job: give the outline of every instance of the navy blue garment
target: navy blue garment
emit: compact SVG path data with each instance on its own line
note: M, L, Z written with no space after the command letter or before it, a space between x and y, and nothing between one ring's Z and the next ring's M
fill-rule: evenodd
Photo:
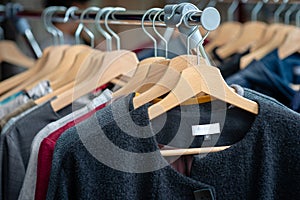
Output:
M292 109L297 112L300 113L300 89L295 95L293 99L292 98L291 107Z
M237 84L257 91L272 97L276 99L285 105L290 106L292 100L296 92L288 85L291 83L296 84L300 84L300 76L296 72L300 65L300 54L296 53L282 60L278 57L278 53L277 49L272 52L259 61L254 60L244 69L233 75L227 78L226 81L229 84Z
M224 79L225 79L236 73L240 70L240 61L243 56L248 54L250 51L249 49L241 53L236 53L231 55L230 57L223 59L218 55L216 51L217 51L218 47L217 47L212 50L212 55L214 59L214 61L217 61L217 66L219 69Z

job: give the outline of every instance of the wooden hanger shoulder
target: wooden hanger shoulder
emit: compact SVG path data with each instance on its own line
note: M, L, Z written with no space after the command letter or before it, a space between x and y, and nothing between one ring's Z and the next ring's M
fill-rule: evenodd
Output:
M7 40L4 40L0 42L0 62L5 62L13 64L19 66L29 68L33 67L35 63L35 61L34 59L27 56L20 51L15 42Z
M227 43L226 45L221 47L217 49L217 53L220 57L224 59L235 53L245 51L253 45L256 41L260 40L266 30L267 26L268 25L262 22L248 22L243 25L243 26L241 35L234 41L230 42L232 43Z
M32 77L41 70L44 65L44 64L48 58L48 55L52 48L53 47L49 47L44 50L42 57L38 59L33 67L26 71L22 73L16 75L1 82L0 83L0 94L2 94L3 96L4 93L9 91L15 87L26 81ZM0 99L4 99L1 95Z
M160 79L165 73L168 67L170 61L167 59L159 61L158 61L150 65L150 67L147 75L146 76L146 77L141 84L137 89L138 94L139 93L142 93L150 88L156 83L160 80Z
M218 30L215 37L205 46L205 51L206 49L207 53L211 53L214 48L223 46L224 45L229 43L235 39L238 38L241 33L242 28L242 24L238 22L224 22L226 23L222 23L220 26L217 30Z
M109 82L115 78L121 75L126 75L136 68L138 63L138 60L135 54L132 52L122 50L122 51L109 52L105 54L103 59L91 59L91 63L89 63L92 67L98 69L98 71L92 73L92 76L90 76L84 81L79 81L79 83L75 85L75 88L70 89L58 96L55 100L51 102L52 108L57 111L70 104L75 100L84 95L105 84Z
M56 79L51 82L51 87L55 90L73 81L76 77L81 67L84 67L84 62L87 62L87 66L88 64L88 60L93 50L91 49L85 49L84 51L80 51L75 57L75 59L72 64L67 73L65 76L58 76L60 77Z
M201 92L208 94L217 99L222 100L233 105L253 113L258 114L258 105L257 103L240 96L229 88L223 79L218 69L214 67L202 65L198 67L191 67L183 70L179 81L175 88L161 101L149 107L148 110L149 118L152 119L168 111L200 93Z
M283 59L297 52L300 53L300 48L298 44L300 44L300 28L295 28L294 30L290 31L290 32L287 37L283 44L279 47L278 52L280 58Z
M15 93L25 89L32 83L33 83L39 80L41 81L41 78L52 71L57 66L61 59L64 51L69 46L65 45L61 45L63 46L58 46L53 48L52 47L50 52L49 50L48 56L45 62L44 64L43 62L43 67L35 75L31 77L20 85L11 90L5 94L0 97L2 98L6 98L14 94ZM28 88L26 89L30 89L32 88Z
M278 29L279 28L281 27L281 24L276 23L274 24L268 25L267 29L263 35L263 37L255 43L253 45L250 50L250 52L253 52L257 50L261 47L267 44L273 37Z
M113 97L121 96L126 95L133 92L136 92L137 88L139 88L142 83L147 76L148 73L151 65L152 64L158 61L165 60L164 58L160 57L156 57L152 58L148 58L144 60L139 63L134 74L127 84L118 90L113 93Z
M180 77L181 72L188 67L196 65L197 61L197 56L192 56L185 55L181 56L178 56L172 59L171 60L166 71L160 80L150 88L142 93L138 96L134 97L133 102L135 108L137 108L163 95L167 93L173 89L178 81Z
M242 70L244 68L253 60L259 60L266 56L269 53L275 49L281 46L284 42L287 36L294 28L294 26L283 25L282 23L282 25L278 25L278 29L275 33L275 34L270 41L263 46L257 50L249 54L248 54L241 58L240 66Z

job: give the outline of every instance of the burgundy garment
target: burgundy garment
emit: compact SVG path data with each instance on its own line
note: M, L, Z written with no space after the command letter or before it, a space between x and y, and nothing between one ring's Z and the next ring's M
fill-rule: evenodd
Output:
M174 169L186 176L190 176L193 159L193 155L183 155L178 158L178 156L174 156L166 157L165 158L170 164ZM176 148L165 145L163 145L159 144L159 148L162 150L167 150L178 149Z
M47 137L43 140L40 146L38 157L37 174L37 179L35 195L35 199L38 200L42 200L46 199L47 192L49 181L51 171L52 159L54 151L55 146L57 141L63 132L64 132L68 129L85 120L92 116L96 111L100 110L106 106L106 102L93 110L82 116L66 124L52 133Z

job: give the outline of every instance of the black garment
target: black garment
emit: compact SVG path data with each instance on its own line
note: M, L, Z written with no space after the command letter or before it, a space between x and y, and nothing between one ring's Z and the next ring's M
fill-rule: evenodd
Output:
M225 59L220 58L217 53L216 50L217 52L218 47L212 50L213 55L216 60L219 61L219 64L217 65L224 79L236 73L240 70L240 61L242 57L248 54L249 54L250 50L249 49L244 52L240 53L236 53Z
M30 154L31 144L36 134L43 128L50 123L55 121L59 119L67 114L71 112L71 105L62 110L58 113L55 113L52 108L49 102L35 108L30 112L20 118L10 126L8 130L1 134L0 145L1 146L0 153L0 169L1 175L0 177L1 193L0 199L7 200L14 200L18 199L19 193L22 185Z
M237 53L233 55L219 66L218 68L219 68L221 73L224 78L225 79L230 76L236 73L240 70L240 61L243 56L247 55L250 51L248 50L242 53Z
M148 104L133 111L132 95L117 100L97 113L91 118L66 131L59 139L56 145L47 197L48 200L53 199L239 199L297 199L300 195L300 175L299 171L300 165L300 127L299 122L300 116L273 99L245 88L245 97L258 102L259 106L259 114L255 117L245 111L235 107L231 107L227 110L225 123L221 135L231 135L233 139L229 137L221 143L234 144L229 149L219 152L209 154L205 157L195 155L192 167L191 177L184 176L176 171L167 163L158 150L158 146L153 127L148 118ZM165 134L178 132L178 126L172 126ZM239 124L245 117L248 123L243 125ZM210 110L204 111L201 115L209 115ZM236 141L237 137L241 141Z

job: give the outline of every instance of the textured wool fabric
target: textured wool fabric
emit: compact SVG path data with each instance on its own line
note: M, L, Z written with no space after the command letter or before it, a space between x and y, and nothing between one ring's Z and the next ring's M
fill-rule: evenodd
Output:
M34 109L16 121L4 132L2 131L0 142L0 169L1 173L0 180L1 190L0 195L1 193L0 199L4 199L13 200L18 199L19 192L22 186L30 154L30 150L31 144L36 134L44 127L48 124L61 118L61 113L66 113L63 111L58 113L54 112L49 102L48 102Z
M36 186L37 174L38 154L41 142L53 132L58 129L64 126L68 123L73 121L87 113L93 110L98 106L106 102L111 99L112 92L110 90L106 90L99 96L94 99L85 107L72 113L57 121L53 122L49 124L40 131L35 137L31 145L31 151L29 160L24 180L21 191L20 190L19 200L30 200L30 199L34 200ZM50 163L49 167L51 165L51 161ZM53 148L54 150L54 145Z
M29 109L35 106L36 106L36 105L33 100L29 100L28 102L16 109L12 112L6 115L5 116L5 117L0 120L0 131L1 133L2 129L5 125L10 119L19 115Z
M245 88L245 97L255 101L259 104L259 114L255 116L235 107L231 107L227 111L224 127L217 145L233 145L229 149L204 156L194 156L190 177L183 176L172 168L159 153L157 143L160 139L154 137L154 131L148 117L148 104L133 111L132 96L119 99L103 109L97 112L95 117L87 120L67 130L58 140L55 148L47 197L48 200L53 199L239 199L297 199L300 195L299 181L300 153L300 135L299 115L271 98ZM176 132L179 128L175 126L164 132ZM200 114L205 116L210 112Z

